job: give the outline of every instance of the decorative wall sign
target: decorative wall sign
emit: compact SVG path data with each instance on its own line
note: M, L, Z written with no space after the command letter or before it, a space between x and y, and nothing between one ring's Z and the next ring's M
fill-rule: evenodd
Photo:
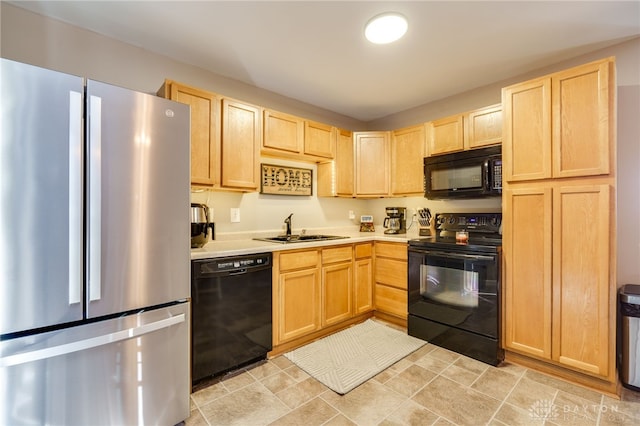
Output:
M260 193L266 194L281 195L312 196L312 169L305 169L286 166L266 164L261 164L261 188Z

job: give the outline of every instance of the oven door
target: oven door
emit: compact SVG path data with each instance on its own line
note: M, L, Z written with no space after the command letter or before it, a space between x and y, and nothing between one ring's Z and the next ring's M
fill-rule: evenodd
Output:
M439 323L497 339L498 335L499 303L499 253L469 253L456 251L434 250L417 250L409 249L409 270L408 277L409 295L408 308L409 314Z

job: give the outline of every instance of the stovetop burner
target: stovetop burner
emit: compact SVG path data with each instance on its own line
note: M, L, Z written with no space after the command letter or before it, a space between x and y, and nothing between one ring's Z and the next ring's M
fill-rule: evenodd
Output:
M502 237L501 233L502 213L443 213L435 215L436 233L434 236L409 240L409 245L414 247L435 248L439 247L459 251L481 251L496 252L502 245ZM460 231L465 231L469 234L465 243L457 240L456 233Z

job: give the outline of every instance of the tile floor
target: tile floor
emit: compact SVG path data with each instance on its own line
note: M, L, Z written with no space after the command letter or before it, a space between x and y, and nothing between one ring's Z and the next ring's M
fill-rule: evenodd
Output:
M214 381L208 386L194 392L191 397L191 415L185 422L187 426L214 425L306 425L363 425L544 425L640 425L640 393L625 390L620 400L508 363L494 367L433 345L428 344L342 397L311 377L282 355L259 365L248 368Z

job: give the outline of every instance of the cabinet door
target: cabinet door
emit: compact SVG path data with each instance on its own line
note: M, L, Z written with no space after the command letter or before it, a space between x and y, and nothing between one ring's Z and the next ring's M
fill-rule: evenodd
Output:
M322 271L322 326L327 326L348 319L352 317L352 291L353 286L352 277L353 275L352 262L323 266Z
M585 186L561 186L554 191L554 259L558 259L553 266L554 297L553 314L553 359L562 364L600 376L613 375L615 334L610 332L610 318L616 316L610 298L610 289L615 287L615 283L610 282L610 244L612 203L609 185L589 185Z
M314 268L280 274L278 284L278 343L306 335L320 328L320 294L319 290L320 284L320 276L318 268Z
M505 191L504 196L505 206L503 220L504 274L503 282L504 296L504 312L503 316L504 346L509 349L547 359L551 357L552 247L552 189L547 186L531 186Z
M467 122L468 128L467 137L465 143L465 148L472 149L489 145L500 144L502 141L502 105L495 105L493 106L484 108L473 111L467 114Z
M505 88L502 92L502 102L504 110L503 139L503 177L506 182L551 178L551 78L542 78Z
M218 179L216 170L219 160L216 148L219 135L219 118L220 102L215 94L173 82L169 82L170 99L189 105L191 110L191 184L213 186L218 183Z
M611 113L613 96L608 91L616 85L613 81L612 62L606 60L570 69L553 75L552 80L553 120L553 177L566 177L600 175L610 174L610 141L613 118Z
M262 125L260 108L229 99L223 99L222 106L222 131L220 152L221 160L220 182L223 187L242 190L256 190L258 186L260 169L259 161L259 148L261 144Z
M354 263L354 314L356 315L373 310L373 262L371 258L364 258L362 259L357 259Z
M427 124L427 129L428 147L429 155L434 155L457 151L462 151L464 148L464 121L462 115L457 115L432 121Z
M389 195L389 132L358 132L354 134L355 140L355 149L356 195L365 197L372 196L384 196Z
M304 126L304 154L331 159L334 158L336 137L336 129L332 126L321 123L310 121L305 121Z
M354 148L353 135L350 131L339 129L337 133L335 164L335 191L337 196L352 197L354 193Z
M297 154L302 152L304 133L304 121L299 118L292 115L270 110L264 110L264 129L263 148Z
M421 195L423 192L423 164L425 140L425 124L394 131L391 143L391 189L392 195Z

